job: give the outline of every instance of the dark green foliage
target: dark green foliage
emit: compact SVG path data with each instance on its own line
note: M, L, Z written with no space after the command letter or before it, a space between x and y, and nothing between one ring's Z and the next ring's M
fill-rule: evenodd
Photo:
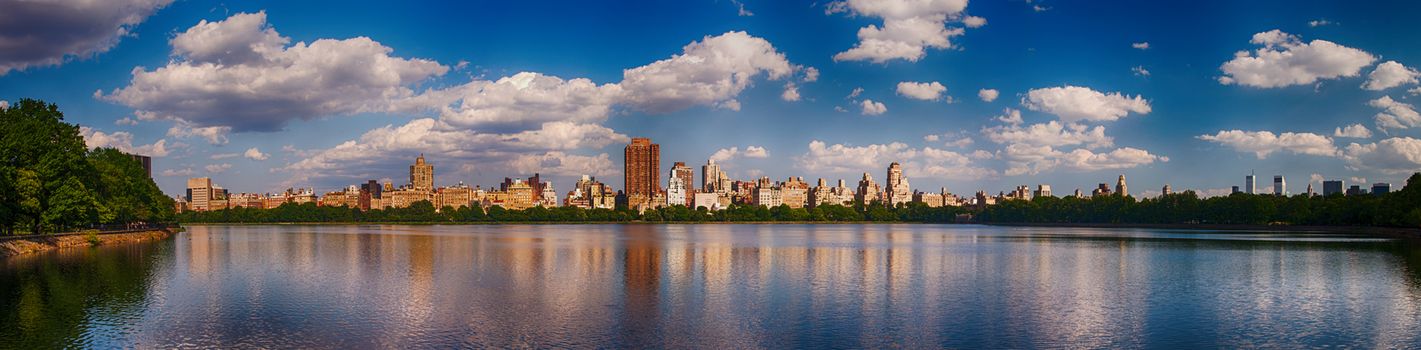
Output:
M163 222L173 219L173 201L162 194L136 161L116 150L108 149L88 150L78 126L63 122L64 115L55 105L32 99L24 99L0 111L0 234L60 232L95 224L142 222Z
M1030 201L1009 201L983 209L977 216L977 221L993 223L1050 223L1193 224L1306 225L1421 227L1421 172L1408 179L1406 187L1400 191L1378 196L1368 195L1346 196L1316 196L1298 195L1289 197L1268 195L1235 194L1204 199L1189 191L1137 201L1129 197L1107 196L1089 198L1055 197L1036 198Z

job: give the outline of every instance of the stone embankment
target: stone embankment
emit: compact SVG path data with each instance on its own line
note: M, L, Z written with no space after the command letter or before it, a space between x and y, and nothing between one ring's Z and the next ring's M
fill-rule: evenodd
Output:
M165 239L171 236L175 232L171 229L149 230L112 233L102 233L95 235L78 233L16 237L0 237L0 258L53 250L78 247L86 247L94 245L112 245L143 242Z

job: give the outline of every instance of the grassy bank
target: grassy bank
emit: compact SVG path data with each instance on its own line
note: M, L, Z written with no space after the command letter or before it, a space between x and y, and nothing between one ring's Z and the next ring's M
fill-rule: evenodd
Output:
M101 245L112 245L144 242L165 239L171 236L177 230L169 229L116 233L76 233L19 237L12 237L0 242L0 258L61 249L87 247Z

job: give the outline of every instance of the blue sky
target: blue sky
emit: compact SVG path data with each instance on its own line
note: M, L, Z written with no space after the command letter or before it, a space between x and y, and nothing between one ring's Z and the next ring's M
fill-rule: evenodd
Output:
M899 1L799 2L778 1L566 2L379 3L243 2L140 0L52 7L5 0L11 16L0 14L0 38L54 38L0 45L5 51L37 54L0 56L0 101L35 97L59 104L70 121L83 125L89 144L154 154L155 180L169 194L180 194L187 177L206 176L236 192L269 192L293 186L328 191L370 178L407 182L407 165L422 152L436 165L436 183L495 184L503 178L545 173L565 192L579 174L593 174L620 188L621 148L629 137L650 137L663 146L663 172L676 160L698 167L714 155L734 179L796 177L856 180L865 171L881 180L889 161L904 162L914 188L967 194L1045 183L1061 194L1126 175L1136 193L1162 186L1216 192L1241 183L1247 173L1286 175L1295 194L1314 178L1396 183L1421 167L1420 119L1414 109L1421 50L1408 21L1421 13L1418 3L1254 2L1221 1L1196 3L935 0L908 6ZM990 102L978 94L984 88L998 91ZM32 23L84 23L49 28Z

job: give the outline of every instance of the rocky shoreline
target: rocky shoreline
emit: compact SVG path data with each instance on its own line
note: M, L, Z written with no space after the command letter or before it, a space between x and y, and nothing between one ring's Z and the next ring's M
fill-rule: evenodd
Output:
M68 248L85 247L96 245L112 245L143 242L165 239L171 236L175 232L170 229L159 229L131 232L98 234L92 238L95 242L91 242L91 236L81 233L17 238L0 241L0 258Z

